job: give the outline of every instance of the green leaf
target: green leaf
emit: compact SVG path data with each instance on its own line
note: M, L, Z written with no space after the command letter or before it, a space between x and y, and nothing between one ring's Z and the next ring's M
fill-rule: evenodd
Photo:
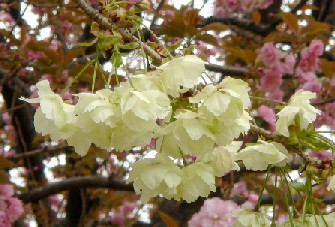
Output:
M95 39L88 43L78 43L78 46L82 46L86 47L91 46L97 42L98 38L97 36Z
M307 192L308 190L308 189L305 184L304 184L300 182L292 182L291 185L297 192Z
M332 151L335 147L335 145L333 141L314 131L309 131L305 130L303 131L297 135L299 140L299 143L304 146L312 150L316 151L332 149Z
M123 62L122 61L122 57L123 55L119 52L113 52L112 56L111 57L111 62L114 67L116 67L116 68L121 66Z
M125 49L130 50L135 49L140 46L139 45L139 44L135 42L129 42L131 43L122 44L124 45L120 45L118 46L122 49Z
M98 36L99 32L99 25L95 22L93 22L91 26L91 33L95 35L96 36Z
M193 50L195 49L195 45L191 45L183 49L184 55L187 55L192 54Z

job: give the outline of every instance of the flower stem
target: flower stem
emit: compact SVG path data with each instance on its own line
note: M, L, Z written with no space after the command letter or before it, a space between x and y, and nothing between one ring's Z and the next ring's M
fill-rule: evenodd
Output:
M270 174L270 165L267 170L267 174L265 179L260 193L259 196L257 203L254 209L255 212L258 212L261 204L260 205L261 201L261 197L263 193L268 179Z
M281 101L268 99L260 97L254 96L250 96L252 95L248 96L252 99L261 100L263 101L276 103L282 105L287 105L287 103Z

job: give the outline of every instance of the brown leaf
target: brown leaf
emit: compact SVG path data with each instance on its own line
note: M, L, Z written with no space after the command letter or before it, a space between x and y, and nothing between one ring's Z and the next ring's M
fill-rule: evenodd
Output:
M172 217L165 213L160 211L157 211L157 212L162 220L167 226L168 227L178 227L178 225L174 219Z
M2 170L0 170L0 184L6 184L10 183L9 178L9 177L6 171Z
M297 16L291 13L284 13L284 12L279 14L280 16L290 29L297 33L299 31L298 18Z
M68 51L65 57L64 64L68 64L75 58L83 54L84 53L84 49L82 48L74 48L76 49L72 49Z
M333 77L333 73L335 72L335 62L332 62L324 58L320 58L321 65L320 66L323 72L326 76L326 77L331 78Z
M296 41L296 38L293 36L285 32L279 31L275 31L269 34L265 37L264 42L292 42Z
M216 32L224 31L230 28L228 26L218 22L214 22L216 23L212 23L205 26L200 30L203 31L218 31Z
M231 55L235 57L244 61L244 62L253 64L255 62L256 56L255 52L252 50L248 49L244 49L229 47L226 48L226 49L230 54Z
M9 160L4 157L0 156L0 169L15 167L16 166L13 162Z
M199 35L195 38L198 40L200 40L207 43L212 45L215 46L217 45L217 41L216 37L212 36L214 35L206 34L201 34L203 35Z
M260 15L259 11L253 11L252 14L252 21L256 23L260 23L261 21L261 13Z

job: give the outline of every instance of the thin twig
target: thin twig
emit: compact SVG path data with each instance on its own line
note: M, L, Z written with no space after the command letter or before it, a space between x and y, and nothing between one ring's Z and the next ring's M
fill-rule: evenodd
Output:
M104 27L110 29L111 31L117 29L117 30L121 35L122 36L128 40L134 42L141 43L141 41L136 37L130 34L127 30L120 28L115 27L113 24L110 20L99 13L99 11L93 8L84 0L75 0L75 1L84 12L93 20ZM155 62L160 63L162 62L162 59L159 54L158 54L150 47L146 44L142 42L143 48L146 54L152 58Z

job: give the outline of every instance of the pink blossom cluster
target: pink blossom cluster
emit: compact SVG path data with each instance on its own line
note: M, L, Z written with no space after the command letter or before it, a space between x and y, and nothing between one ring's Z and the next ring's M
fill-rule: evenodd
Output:
M10 227L12 223L18 219L24 212L23 206L21 201L15 197L13 197L14 192L13 187L12 185L5 184L1 184L3 185L0 185L0 222L2 227Z
M282 78L284 74L292 73L294 69L295 61L295 57L291 54L287 54L283 52L276 48L274 44L272 42L268 43L265 43L261 49L258 56L257 61L261 61L264 65L264 69L263 67L258 68L258 72L261 76L260 85L260 90L267 92L265 93L266 97L270 99L281 100L283 96L283 93L280 88L282 84Z
M320 92L321 90L322 85L320 83L317 78L316 73L319 69L320 65L319 56L323 55L322 54L324 49L324 45L322 41L317 39L314 39L310 44L310 45L302 50L300 54L301 59L296 70L296 75L297 79L300 84L300 89L307 90L314 92Z
M6 22L10 24L10 25L14 25L15 23L15 21L10 14L3 10L0 10L0 21L4 23L6 23Z
M217 197L213 197L206 200L201 208L199 212L195 213L188 222L188 226L197 227L202 227L206 226L217 227L225 226L228 227L233 226L234 220L234 218L228 217L226 217L227 214L235 210L240 208L235 202L228 200L223 200Z
M235 13L249 12L255 9L265 9L269 7L273 2L273 0L216 0L216 5L214 10L214 14L217 16L226 16L230 14Z
M326 125L330 127L331 129L335 129L335 102L331 102L333 103L327 103L320 107L322 111L320 115L318 115L315 122L315 126L317 127L321 127L322 125Z
M258 115L269 125L269 129L272 131L275 131L276 125L276 117L275 113L273 109L267 106L263 105L260 105L258 109Z
M214 47L209 45L203 42L199 41L197 45L197 54L200 55L206 56L206 60L208 61L210 60L210 56L215 56L215 54L219 51Z
M133 211L136 207L136 203L127 201L126 201L119 207L118 207L117 211L113 213L110 219L113 224L121 227L125 226L125 221L129 214L133 212Z
M240 206L243 208L255 208L253 207L257 204L259 196L255 192L248 190L246 183L244 181L240 181L235 183L232 191L232 195L234 196L243 197L246 199L244 203Z

